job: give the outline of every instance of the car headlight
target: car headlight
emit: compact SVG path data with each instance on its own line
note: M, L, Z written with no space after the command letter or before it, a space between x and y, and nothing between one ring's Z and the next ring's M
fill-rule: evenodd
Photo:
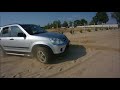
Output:
M61 40L57 38L50 38L51 43L55 45L63 44L64 42Z

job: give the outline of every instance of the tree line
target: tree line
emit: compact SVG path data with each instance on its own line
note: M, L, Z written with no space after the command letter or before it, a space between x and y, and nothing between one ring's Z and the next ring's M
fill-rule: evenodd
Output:
M88 21L85 19L78 20L72 21L68 21L70 22L64 21L62 24L60 20L53 21L52 23L49 23L43 27L46 29L57 28L66 27L64 28L73 27L87 25L94 25L95 24L96 25L104 23L105 25L109 20L109 18L106 12L97 12L95 16L94 16L90 22L89 24ZM117 22L117 24L120 24L120 12L112 12L111 15L111 17L115 19Z

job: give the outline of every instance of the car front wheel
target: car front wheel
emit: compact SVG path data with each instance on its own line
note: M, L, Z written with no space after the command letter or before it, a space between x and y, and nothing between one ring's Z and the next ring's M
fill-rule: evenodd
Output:
M45 64L48 63L49 63L49 62L52 58L52 53L48 48L44 47L38 47L36 50L36 56L37 60Z
M4 57L6 55L4 50L3 50L1 46L0 47L0 57Z

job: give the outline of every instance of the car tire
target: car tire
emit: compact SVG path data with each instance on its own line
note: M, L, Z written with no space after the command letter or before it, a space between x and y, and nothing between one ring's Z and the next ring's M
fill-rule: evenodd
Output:
M43 47L37 47L35 51L35 53L36 59L42 63L46 64L49 63L53 56L52 52L49 48Z
M0 45L0 57L5 57L6 55L6 54L2 47Z

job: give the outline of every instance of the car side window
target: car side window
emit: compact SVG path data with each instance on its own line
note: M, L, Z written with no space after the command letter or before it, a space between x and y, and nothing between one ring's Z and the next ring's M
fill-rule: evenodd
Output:
M9 27L6 27L2 29L1 34L2 32L2 37L9 37L10 35L10 31Z
M23 33L21 29L17 26L11 26L11 37L18 37L19 32L20 33Z

